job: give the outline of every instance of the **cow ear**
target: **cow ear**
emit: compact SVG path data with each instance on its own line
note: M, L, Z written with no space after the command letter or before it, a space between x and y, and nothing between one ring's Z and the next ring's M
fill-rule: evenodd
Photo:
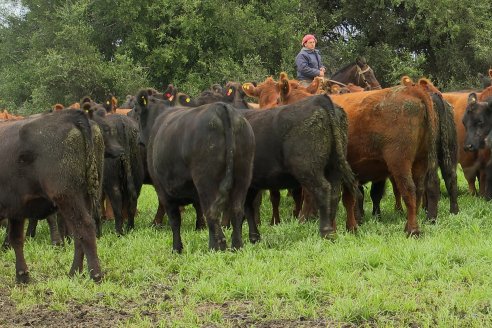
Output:
M468 105L474 105L477 101L477 94L475 93L470 93L470 95L468 97Z
M142 107L147 107L149 100L148 101L149 96L148 91L150 89L147 89L140 91L137 96L136 102Z
M488 70L489 77L491 77L492 79L492 68Z
M289 80L286 78L282 79L281 79L279 83L277 85L278 90L281 99L285 99L288 95L290 92L290 87Z
M82 103L81 108L91 119L92 117L91 110L91 106L90 102L85 101L85 102Z
M92 101L92 99L90 97L86 96L87 97L83 97L81 101L79 102L83 104L86 103L91 103Z
M306 91L314 95L315 94L317 94L323 79L322 77L315 77L311 84L306 88Z
M406 75L401 78L401 85L407 86L411 86L415 84L414 83L412 79L408 76L407 77Z
M334 94L339 94L341 91L341 89L339 85L337 84L332 84L330 90L331 88L331 93Z
M113 113L118 106L118 99L114 96L112 96L111 98L112 108Z
M192 107L191 106L191 97L186 94L179 92L176 96L176 103L180 106Z
M280 75L279 81L280 79L280 81L284 80L288 80L288 76L286 72L281 72Z
M225 95L229 101L232 101L234 99L236 92L236 90L234 86L228 86L225 91Z
M258 90L256 86L252 83L251 83L247 82L249 83L244 83L242 86L242 88L246 94L247 95L249 96L258 98Z
M64 109L65 107L61 104L58 103L53 106L53 111L59 111Z

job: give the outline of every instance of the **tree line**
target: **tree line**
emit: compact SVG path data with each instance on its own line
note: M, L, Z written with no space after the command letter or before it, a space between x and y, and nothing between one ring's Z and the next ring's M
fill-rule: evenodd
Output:
M492 65L492 21L489 16L492 11L492 2L476 0L466 2L454 0L385 0L350 1L294 0L79 0L64 1L11 0L0 8L0 107L23 114L39 112L56 103L69 104L86 95L102 100L108 93L121 97L135 93L141 87L153 87L160 90L170 82L194 96L214 83L230 81L262 81L269 75L277 77L282 70L295 77L294 62L303 34L315 34L322 57L330 75L359 56L364 56L384 88L397 84L403 74L413 78L428 77L443 91L479 87L477 73L485 73ZM22 10L12 10L14 4Z

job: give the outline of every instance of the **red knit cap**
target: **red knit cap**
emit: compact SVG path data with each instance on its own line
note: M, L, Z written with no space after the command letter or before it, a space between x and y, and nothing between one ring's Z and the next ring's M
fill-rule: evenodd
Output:
M314 40L316 43L317 41L313 34L308 34L304 36L302 40L302 45L304 46L305 43L310 40Z

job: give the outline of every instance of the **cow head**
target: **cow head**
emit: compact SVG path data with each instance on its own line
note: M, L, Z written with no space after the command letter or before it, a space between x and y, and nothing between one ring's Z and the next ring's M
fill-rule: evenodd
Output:
M146 147L152 127L156 119L165 109L169 108L169 101L161 99L153 94L152 89L141 89L136 96L136 100L131 117L135 119L138 122L140 131L139 136L139 143L141 146Z
M277 101L279 96L278 91L278 82L274 81L272 77L268 77L265 81L256 86L252 83L244 83L242 87L245 93L249 96L258 99L258 102L261 109L266 109L278 106L277 105Z
M173 105L177 106L190 107L196 107L196 102L188 95L184 93L180 92L178 92L175 96L173 101Z
M315 78L311 84L307 87L302 86L295 80L289 80L286 73L281 73L280 78L278 85L279 100L279 104L285 105L293 103L305 98L305 97L313 95L318 93L319 86L322 78Z
M223 91L224 98L224 102L230 103L236 108L241 108L245 109L249 107L245 99L246 94L240 83L236 82L228 82L225 87Z
M468 98L468 102L466 110L462 120L466 130L465 142L464 147L465 151L476 151L485 146L485 137L491 132L492 124L492 101L478 101L477 93L471 93Z
M124 153L124 150L117 140L116 130L110 126L108 122L105 118L107 112L105 108L100 106L94 106L94 103L87 101L82 103L81 108L91 120L95 122L98 126L101 132L103 138L104 146L104 157L109 158L116 158L120 156Z
M176 87L172 84L168 84L166 88L165 88L163 92L164 98L165 99L169 100L172 103L177 93L178 92Z

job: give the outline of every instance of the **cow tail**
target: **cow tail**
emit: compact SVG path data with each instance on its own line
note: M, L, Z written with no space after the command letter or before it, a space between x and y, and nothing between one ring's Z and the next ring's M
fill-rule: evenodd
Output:
M126 153L121 156L121 160L123 167L126 183L127 190L132 199L133 199L137 198L137 194L133 179L133 175L132 173L131 166L128 154L127 155Z
M73 112L77 112L79 116L75 124L82 134L84 139L86 155L88 160L86 162L86 175L88 191L88 195L91 201L92 207L95 215L99 215L99 203L101 179L97 165L96 156L93 137L92 130L89 120L83 111L77 111L70 111Z
M222 213L225 205L227 201L234 182L233 176L234 166L235 142L235 137L232 120L233 108L225 104L221 104L222 108L218 113L223 123L225 142L225 175L219 185L217 198L211 208L211 213Z
M442 162L445 167L450 168L457 161L452 157L456 157L457 152L456 131L454 120L453 113L447 109L441 95L437 94L433 94L432 99L434 100L435 110L438 116L439 127L438 129L439 133L438 137L440 142L438 144L440 149L436 150L442 155Z
M356 178L347 160L348 129L348 120L345 111L340 107L335 106L330 97L326 96L330 104L326 109L330 119L330 124L332 131L332 136L335 148L336 159L330 159L335 160L336 164L335 168L337 169L340 174L343 186L353 195L356 196L356 192L358 191Z
M428 170L437 170L437 132L439 128L439 120L437 112L434 108L433 102L430 94L425 91L420 89L419 91L422 95L421 99L422 99L426 108L425 115L426 126L427 124L426 131L429 133L427 142L430 146L428 158Z

